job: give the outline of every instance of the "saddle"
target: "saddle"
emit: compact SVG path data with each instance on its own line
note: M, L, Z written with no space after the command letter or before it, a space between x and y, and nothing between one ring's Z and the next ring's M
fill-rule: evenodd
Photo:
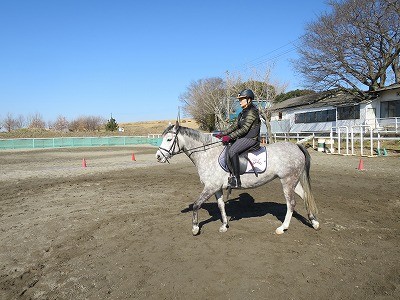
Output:
M246 151L239 155L240 175L247 173L253 173L257 176L258 174L266 171L267 165L267 152L265 147L259 147L256 149L251 149ZM222 169L227 172L230 172L228 165L228 161L227 148L229 146L225 146L223 150L219 156L218 161Z

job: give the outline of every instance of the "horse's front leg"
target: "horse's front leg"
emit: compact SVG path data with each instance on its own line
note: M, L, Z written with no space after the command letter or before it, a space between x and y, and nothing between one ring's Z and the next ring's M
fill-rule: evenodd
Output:
M225 209L225 203L223 198L223 194L222 190L220 190L215 193L215 197L216 197L219 209L221 213L222 223L221 227L219 228L219 232L226 232L227 230L228 224L227 217Z
M192 231L193 235L195 235L199 234L200 228L199 229L198 215L198 211L203 203L210 198L214 191L212 191L209 188L205 187L197 200L194 202L193 207L193 212L192 227Z

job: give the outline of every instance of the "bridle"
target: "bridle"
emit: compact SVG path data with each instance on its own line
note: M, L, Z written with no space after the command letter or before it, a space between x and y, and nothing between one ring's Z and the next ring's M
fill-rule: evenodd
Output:
M164 154L164 151L168 153L170 158L175 155L179 154L183 152L179 145L178 132L179 134L180 127L178 127L178 129L174 132L170 130L165 133L165 134L170 133L175 135L174 139L171 146L168 150L160 146L158 149L163 151L160 151L161 153L168 163L170 163L168 159ZM176 152L174 152L175 146L177 145L179 150Z
M159 147L158 149L163 151L160 151L160 152L166 160L169 164L170 163L168 159L165 155L164 152L168 153L170 158L175 155L180 154L185 152L184 146L182 149L179 145L178 132L179 134L180 127L178 127L178 128L175 132L170 130L165 133L165 134L170 133L175 135L172 143L170 149L162 148L164 147ZM188 149L186 149L187 152L190 152L188 156L190 157L193 153L199 152L201 151L205 151L212 148L205 148L208 146L221 143L221 141L215 141L217 142L207 143L209 144L204 144L201 146L195 147ZM178 146L178 151L174 152L176 146Z

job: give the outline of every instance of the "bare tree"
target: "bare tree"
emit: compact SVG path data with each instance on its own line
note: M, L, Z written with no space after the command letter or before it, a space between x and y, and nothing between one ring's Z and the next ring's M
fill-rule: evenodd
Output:
M85 118L85 126L86 130L91 131L98 131L102 128L103 128L106 122L104 118L97 116L88 116L86 117Z
M216 119L223 122L226 118L226 105L223 104L226 98L225 84L222 78L217 77L202 79L192 82L188 87L186 92L180 95L180 101L184 103L184 111L189 114L200 124L202 128L211 131L215 129L215 125Z
M106 122L104 118L97 116L81 116L74 120L69 123L69 129L73 131L99 131L100 129L104 127L105 122Z
M331 0L329 3L332 8L332 12L321 15L317 21L309 24L298 50L300 58L294 62L295 67L299 73L303 75L309 87L319 90L324 90L332 88L338 88L349 91L360 99L364 99L368 95L363 91L362 86L367 86L370 92L386 85L388 78L398 83L400 79L399 57L400 49L400 2L396 0Z
M261 70L254 69L251 73L247 78L245 82L241 81L237 87L240 90L247 88L251 89L254 92L256 100L273 100L279 94L285 91L289 83L282 83L278 81L272 81L271 78L272 69L269 67Z
M69 124L69 127L68 127L70 131L78 132L79 131L85 131L84 123L82 122L82 118L72 120Z
M17 116L19 117L15 117L10 113L8 113L6 117L2 120L0 122L0 128L3 127L7 132L11 132L11 131L23 128L25 124L25 118L21 115Z
M64 116L60 115L59 115L56 120L52 125L53 129L57 131L64 131L62 132L68 131L69 123L67 119Z
M44 121L42 116L40 113L36 113L28 117L28 126L29 128L40 129L45 129L46 125L45 121Z
M15 129L20 129L25 127L26 125L26 120L24 116L20 114L15 120Z
M10 132L16 129L17 125L17 121L13 116L11 113L7 113L6 117L2 120L2 127L4 127L7 132Z

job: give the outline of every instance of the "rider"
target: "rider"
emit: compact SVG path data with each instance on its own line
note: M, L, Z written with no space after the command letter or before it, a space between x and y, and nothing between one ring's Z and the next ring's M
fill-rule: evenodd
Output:
M234 140L234 142L230 147L228 153L229 158L232 163L233 168L232 172L234 175L229 178L229 185L233 188L240 188L241 186L240 174L239 155L249 149L254 147L259 147L260 143L260 130L261 122L258 109L252 104L254 97L253 91L249 89L245 89L240 92L236 98L240 101L240 105L242 109L237 118L237 122L224 131L217 135L218 139L222 137L222 143L227 144Z

